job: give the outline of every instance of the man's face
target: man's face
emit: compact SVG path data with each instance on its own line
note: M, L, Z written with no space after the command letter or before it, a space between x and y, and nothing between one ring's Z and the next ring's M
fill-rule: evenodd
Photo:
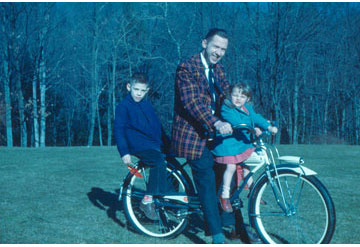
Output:
M213 64L213 65L218 63L225 54L226 51L228 46L228 39L215 35L209 40L204 39L202 42L203 52L203 54L206 60L209 65Z
M142 83L138 83L136 82L132 84L128 83L127 85L127 89L130 93L131 96L135 102L140 102L145 96L149 90L147 84Z

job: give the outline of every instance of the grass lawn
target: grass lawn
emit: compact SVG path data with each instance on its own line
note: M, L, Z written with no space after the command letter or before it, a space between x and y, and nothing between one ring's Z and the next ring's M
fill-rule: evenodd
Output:
M126 226L126 221L122 211L122 206L116 203L118 190L121 182L128 170L121 162L115 147L62 147L37 149L29 148L10 148L0 147L0 244L81 244L135 244L139 243L164 244L176 244L211 243L211 237L205 237L199 227L190 229L173 240L162 240L146 237L128 230ZM359 228L360 222L360 182L359 178L360 168L360 146L330 145L284 145L279 147L281 154L300 155L305 158L305 165L318 172L318 176L328 189L335 203L337 218L336 230L333 238L332 243L360 244ZM241 242L228 240L228 243L236 244ZM249 220L244 215L246 223ZM246 206L247 200L243 199Z

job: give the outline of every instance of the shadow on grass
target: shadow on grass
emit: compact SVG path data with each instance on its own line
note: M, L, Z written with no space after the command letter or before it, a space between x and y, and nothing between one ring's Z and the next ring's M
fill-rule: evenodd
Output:
M125 223L120 221L116 216L116 211L122 211L122 207L121 203L118 202L119 191L115 191L116 193L109 192L105 191L102 189L97 187L93 187L92 189L91 187L91 192L87 193L87 195L91 203L95 206L101 209L106 211L108 217L110 218L116 223L122 227L125 227L126 225Z
M194 214L190 216L189 224L183 233L184 236L186 237L195 244L206 244L206 240L205 242L200 236L199 238L198 234L202 235L205 234L204 231L204 222L203 217L202 217L198 214Z
M105 191L101 188L93 187L90 192L87 193L88 198L91 203L96 207L102 210L106 211L107 216L119 225L124 228L129 228L126 222L121 222L116 216L116 211L123 211L122 204L118 202L119 190L117 190L113 193L111 192ZM206 242L197 235L199 234L203 234L203 224L204 222L201 216L195 214L190 217L190 221L188 227L182 234L195 244L205 244ZM132 229L127 229L133 232L138 233Z
M101 188L96 187L92 187L90 192L87 193L88 198L91 203L96 207L102 210L106 211L107 216L110 218L116 223L122 227L135 233L139 233L125 222L123 222L116 217L116 212L119 211L123 212L122 204L118 200L119 194L119 190L112 192L105 191ZM206 241L201 236L209 234L204 233L204 220L201 214L192 214L190 217L188 226L183 233L182 233L184 237L188 238L192 243L197 244L206 244Z

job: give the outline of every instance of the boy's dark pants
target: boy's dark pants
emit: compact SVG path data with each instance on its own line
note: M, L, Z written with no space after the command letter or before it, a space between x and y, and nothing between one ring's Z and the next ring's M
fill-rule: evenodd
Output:
M166 192L168 185L167 187L166 172L166 165L165 158L164 154L159 151L155 150L147 150L139 152L133 154L137 157L144 163L148 166L150 166L150 170L148 187L146 192L151 195L156 194L160 194Z

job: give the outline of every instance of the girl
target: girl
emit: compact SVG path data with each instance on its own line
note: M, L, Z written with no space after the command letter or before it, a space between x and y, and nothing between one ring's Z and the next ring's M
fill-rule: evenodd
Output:
M240 131L235 131L233 134L224 136L217 136L215 140L215 146L213 153L215 156L215 161L220 164L226 164L226 169L223 176L223 183L222 192L219 198L222 209L226 212L231 213L233 210L229 200L230 194L230 184L234 173L236 169L236 165L248 159L254 152L255 148L250 139L250 135ZM276 134L278 130L276 127L271 126L269 122L259 114L255 112L249 102L251 98L251 90L249 86L241 83L230 86L227 96L221 109L221 117L232 125L235 126L241 124L245 124L258 127L269 130L272 134ZM247 185L249 190L252 183L252 178L249 178ZM249 168L244 168L244 177L249 173ZM255 128L256 132L256 135L260 135L261 131L259 128Z

